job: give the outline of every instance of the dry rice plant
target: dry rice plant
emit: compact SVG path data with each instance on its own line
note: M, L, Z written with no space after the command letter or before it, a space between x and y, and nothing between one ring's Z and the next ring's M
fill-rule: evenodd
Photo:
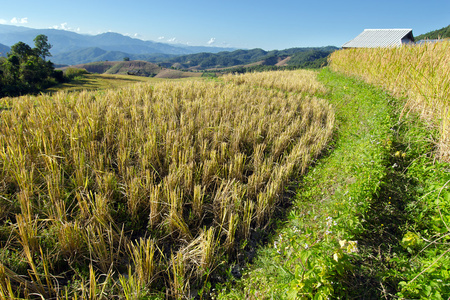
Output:
M313 94L325 92L325 88L321 83L316 80L314 71L310 70L295 71L276 71L264 72L246 73L238 75L232 75L230 74L223 77L224 81L232 82L236 84L247 84L272 89L277 89L290 92Z
M412 109L420 112L425 119L435 126L440 126L439 157L444 160L450 161L450 128L449 124L450 116L450 42L445 41L432 44L426 44L396 48L351 49L347 49L334 52L330 58L331 69L351 75L359 76L368 82L376 84L392 92L395 96L408 99L406 106L407 110Z
M254 74L247 76L226 76L226 82L161 82L153 85L139 84L114 90L68 93L1 99L0 130L0 227L13 232L8 238L10 257L20 256L22 262L14 263L12 259L2 262L4 266L14 270L28 282L34 281L34 289L63 297L103 297L105 289L130 299L157 287L166 286L166 293L175 297L186 295L192 285L201 286L224 256L232 257L239 246L257 226L265 226L280 202L286 186L292 178L303 174L311 161L318 156L332 136L334 121L333 111L327 101L304 95L323 91L323 87L316 83L314 72L265 72L263 80ZM1 294L10 293L11 274L0 269ZM69 280L82 285L66 286ZM21 286L20 295L25 297L26 290ZM0 245L6 244L5 237L1 236ZM107 276L109 284L98 280Z

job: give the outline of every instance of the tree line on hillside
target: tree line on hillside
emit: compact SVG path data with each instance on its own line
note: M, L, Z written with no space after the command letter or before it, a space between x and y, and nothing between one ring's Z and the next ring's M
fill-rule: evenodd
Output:
M176 66L181 69L186 69L196 67L200 69L217 68L229 68L235 66L249 64L262 61L262 65L269 65L274 66L282 58L291 57L287 66L304 67L319 67L326 63L326 57L338 48L330 46L329 47L311 48L293 48L282 50L265 51L261 49L241 50L243 49L230 52L208 53L202 53L179 56L160 63L161 66L166 67ZM311 64L314 61L320 59L317 63Z
M37 93L51 86L64 81L64 76L62 71L55 70L53 63L45 58L51 56L50 52L51 46L48 41L48 37L41 34L34 39L34 48L23 42L19 42L13 45L6 57L0 58L0 97L9 96L15 96L33 93Z
M420 35L416 37L415 38L416 41L426 39L441 39L450 38L450 25L447 25L449 26L436 30Z
M308 62L308 61L295 65L280 66L272 65L264 65L264 64L249 66L245 66L231 67L214 72L224 74L229 73L237 73L239 74L256 72L275 71L286 70L309 69L317 69L326 66L328 62L326 57L318 59ZM210 74L210 72L206 72L205 74Z

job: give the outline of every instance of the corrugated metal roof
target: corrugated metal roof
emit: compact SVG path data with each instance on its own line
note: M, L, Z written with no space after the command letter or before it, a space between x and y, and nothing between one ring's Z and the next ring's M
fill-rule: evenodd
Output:
M346 48L358 48L362 47L366 48L387 47L394 47L402 45L402 39L406 38L409 41L414 41L412 33L412 29L365 29L362 33L352 40L346 43L341 47Z

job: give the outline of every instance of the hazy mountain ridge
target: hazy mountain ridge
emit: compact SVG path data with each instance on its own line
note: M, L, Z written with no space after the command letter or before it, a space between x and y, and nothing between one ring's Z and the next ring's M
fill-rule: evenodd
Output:
M6 46L7 45L0 44L0 58L1 56L6 57L8 52L10 51L10 47Z
M286 64L289 65L300 65L307 62L327 57L332 52L339 48L332 46L327 47L309 48L293 48L282 50L278 50L266 51L258 48L246 50L241 49L233 51L225 51L217 53L204 52L179 56L181 55L155 53L151 54L136 54L119 51L108 51L104 49L96 47L79 49L74 51L56 54L50 59L56 64L75 65L93 62L104 61L121 61L125 58L132 60L140 60L158 63L167 68L195 69L199 70L211 68L225 68L240 65L246 65L258 62L263 65L276 65L279 61L290 57Z
M159 53L181 55L204 51L205 52L218 52L226 50L235 50L235 48L206 47L196 46L174 45L149 41L145 41L116 33L110 32L97 35L86 35L64 30L50 29L37 29L8 25L0 25L0 43L11 46L20 41L33 46L33 40L37 35L42 34L46 35L52 47L51 51L52 55L87 48L97 47L109 51L120 51L135 54L144 54Z
M134 61L109 61L95 62L83 64L75 65L71 67L73 67L86 69L89 73L107 74L132 75L136 75L149 77L150 76L152 77L158 74L162 69L162 68L155 64L149 62L136 60Z
M85 48L73 51L61 53L54 55L49 59L56 64L73 65L82 64L91 62L102 61L121 61L127 57L131 60L142 60L154 62L160 62L166 60L175 56L176 55L170 54L155 53L151 54L136 54L128 53L120 51L109 51L96 47L89 48Z
M6 25L0 25L0 42L6 46L11 46L20 41L30 45L34 44L33 39L40 34L46 35L52 47L50 60L59 65L72 65L100 61L120 61L124 59L149 61L155 63L160 63L164 62L164 66L189 69L194 68L199 69L229 67L254 63L259 61L265 65L273 65L283 59L296 53L314 50L328 52L319 54L322 58L338 48L335 47L307 48L293 48L280 51L276 50L270 51L259 49L253 49L247 50L231 48L174 45L142 40L112 32L103 33L96 36L84 35L69 31L53 29L34 29L25 27ZM291 60L287 63L292 65L296 60ZM6 48L5 54L10 49Z

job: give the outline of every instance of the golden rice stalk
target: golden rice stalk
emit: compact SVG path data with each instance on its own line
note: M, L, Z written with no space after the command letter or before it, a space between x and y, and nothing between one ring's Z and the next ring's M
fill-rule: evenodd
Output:
M70 262L74 260L78 257L84 254L84 249L86 245L83 238L83 232L82 227L76 219L75 221L69 222L59 221L54 225L57 229L58 241L58 245L59 255L61 255L65 258Z
M38 240L39 234L39 230L36 218L35 220L28 220L27 218L20 214L15 216L16 218L19 236L20 241L29 262L29 263L34 264L33 259L33 254L38 252L39 247Z
M181 299L185 297L188 290L189 292L189 282L186 277L186 259L182 251L179 251L175 256L172 252L171 261L171 270L169 274L170 276L170 283L171 297L174 299Z
M161 185L151 185L150 190L149 199L150 211L149 220L149 224L150 228L154 228L155 227L159 224L161 217L161 204L162 198L161 189Z
M251 226L254 216L254 209L255 205L254 202L253 202L249 200L244 201L243 214L241 229L242 235L245 241L246 240L250 237L250 232Z
M265 193L262 192L258 194L256 203L255 214L258 226L262 225L265 219L269 209L268 197L269 196Z
M92 299L97 300L108 299L108 296L106 292L106 288L111 284L111 278L112 274L110 270L107 274L97 275L92 264L89 264L89 278L87 284L84 279L81 283L82 299ZM99 283L101 277L105 278L103 282Z
M203 212L203 203L205 195L205 188L200 185L194 185L194 190L192 202L192 209L194 214L199 218L202 216Z
M237 201L240 201L240 197L241 197L238 185L233 178L233 180L224 181L218 189L213 200L213 209L215 216L216 223L222 226L227 226L229 217L228 213L234 212L236 208Z
M143 283L138 279L138 275L132 272L131 267L128 270L128 274L125 276L121 274L119 276L119 282L126 300L137 300L141 299L145 296L144 294L144 290L145 292L144 286L140 285Z
M168 200L169 208L166 218L165 223L166 223L170 233L171 234L179 233L186 241L192 240L192 235L190 231L189 227L186 223L183 216L183 193L179 189L171 190L166 187L165 193Z
M121 255L125 249L122 249L127 242L123 230L119 234L115 232L111 224L107 227L96 223L86 225L86 230L83 232L85 243L88 247L90 260L105 274L111 271L113 265L120 261Z
M156 260L155 256L156 248L156 244L154 240L141 238L140 240L135 243L132 243L128 246L134 266L134 274L139 282L139 286L144 286L148 287L152 282L155 276L156 266Z
M16 286L11 282L13 281L23 286L32 292L37 295L43 295L43 289L42 285L35 283L36 282L26 280L24 277L14 272L8 268L0 261L0 293L1 299L21 299L19 295L20 295L20 290L16 290Z
M315 79L316 74L314 71L302 70L300 71L276 71L252 73L248 73L237 75L225 75L224 80L232 82L236 84L244 84L253 85L273 89L278 89L291 92L302 92L312 94L325 92L325 87Z
M127 199L128 209L132 218L135 219L138 217L139 213L141 213L144 208L144 199L143 185L142 181L140 177L133 177L128 183L125 188L126 188Z
M32 205L31 192L28 190L21 190L17 195L21 210L21 216L25 219L27 223L31 223L32 222L33 210Z
M442 120L441 130L440 132L441 138L438 145L439 149L439 155L442 160L446 161L450 161L450 107L446 107L444 112L442 112L443 117Z
M239 216L235 214L231 213L229 215L228 226L226 234L226 239L224 245L228 253L232 253L235 244L236 232L239 220Z
M187 273L189 268L191 273L198 279L203 278L207 278L211 273L216 261L216 252L219 245L218 239L215 235L216 230L212 227L207 230L201 230L197 238L180 250L183 254L185 260L186 270Z

